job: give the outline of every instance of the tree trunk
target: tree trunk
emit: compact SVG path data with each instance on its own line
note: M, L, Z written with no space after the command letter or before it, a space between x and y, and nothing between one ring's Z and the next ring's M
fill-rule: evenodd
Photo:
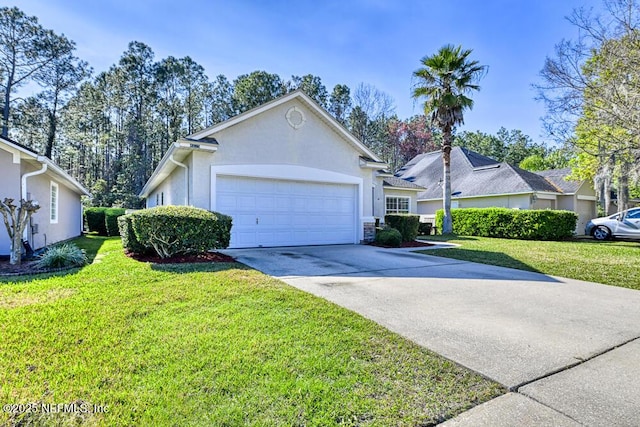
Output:
M22 240L22 232L18 233L14 232L14 234L12 237L12 243L10 257L10 265L20 265L22 260L22 251L23 247Z
M52 160L52 154L54 143L57 126L57 119L55 115L55 111L54 113L49 112L49 122L47 138L46 146L44 156Z
M2 114L2 131L1 135L6 138L8 135L8 129L10 110L10 102L11 98L10 98L12 86L11 83L11 79L9 79L4 96L4 104Z
M452 234L451 201L451 182L450 165L451 143L452 137L451 128L445 128L443 132L443 144L442 148L443 168L443 207L444 213L442 229L442 234Z
M618 199L618 211L623 211L629 209L629 180L630 166L626 159L622 159L620 166L620 172L618 178L617 201Z

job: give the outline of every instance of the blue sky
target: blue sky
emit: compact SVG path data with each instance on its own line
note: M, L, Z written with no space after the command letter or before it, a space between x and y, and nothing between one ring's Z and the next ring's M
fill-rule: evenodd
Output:
M565 19L575 7L599 7L600 0L344 0L340 1L272 0L267 1L147 0L20 0L14 3L29 15L37 16L42 25L76 41L79 56L90 63L98 73L118 61L130 41L136 40L148 44L159 59L172 55L177 57L190 56L204 67L210 79L221 73L231 79L258 69L276 73L286 79L293 75L313 74L321 77L329 92L338 83L354 88L361 82L370 83L393 97L398 116L404 118L421 113L421 106L410 98L411 73L419 67L421 58L436 51L444 44L459 44L474 51L471 57L490 68L481 83L481 91L474 95L475 107L465 115L464 130L494 133L502 126L508 129L520 129L537 141L543 141L541 118L544 114L544 105L534 100L536 94L531 85L539 81L538 73L560 39L577 37L576 29Z

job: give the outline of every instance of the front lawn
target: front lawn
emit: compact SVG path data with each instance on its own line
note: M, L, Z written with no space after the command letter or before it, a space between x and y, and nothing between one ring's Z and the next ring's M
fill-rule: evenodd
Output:
M505 392L500 386L460 367L351 312L239 264L192 264L161 266L140 263L124 256L118 238L88 237L76 242L87 249L93 263L85 268L36 278L0 278L0 404L0 424L39 425L229 425L431 425ZM10 410L22 411L20 415L11 415Z
M609 241L601 242L589 239L577 239L569 241L536 241L473 237L451 236L423 236L424 239L457 243L462 246L458 248L420 251L426 254L532 271L537 271L545 274L594 282L640 290L640 275L638 271L640 260L640 243L628 241Z

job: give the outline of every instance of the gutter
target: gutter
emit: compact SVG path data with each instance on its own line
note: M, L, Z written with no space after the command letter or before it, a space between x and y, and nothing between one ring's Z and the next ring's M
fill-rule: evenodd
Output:
M36 160L42 164L42 168L39 170L24 174L21 178L21 198L26 201L27 199L27 179L34 176L42 174L46 172L48 168L48 164L45 162L46 158L42 156L38 156ZM23 239L27 241L28 237L27 228L25 227L23 234Z
M176 165L185 169L185 206L189 206L189 176L188 174L189 170L187 166L186 165L175 160L173 155L172 153L168 159L170 161Z

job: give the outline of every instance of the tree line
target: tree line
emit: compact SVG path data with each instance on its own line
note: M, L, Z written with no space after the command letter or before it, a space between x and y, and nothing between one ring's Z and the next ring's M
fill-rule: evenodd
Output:
M417 154L441 149L442 133L424 114L401 120L395 112L394 101L389 95L363 82L354 88L339 83L329 91L318 76L310 74L286 78L263 71L254 71L231 80L221 74L211 80L201 65L189 57L156 59L152 48L142 42L132 41L118 61L106 71L94 74L89 64L75 56L75 43L64 36L43 28L35 17L29 17L17 8L0 8L0 89L2 93L2 134L52 159L88 188L94 197L91 203L97 206L140 207L141 203L137 195L172 142L180 138L208 127L295 90L302 90L386 162L394 172ZM463 132L455 136L454 144L462 145L486 155L516 164L533 155L546 156L550 151L519 131L502 129L495 135ZM35 84L42 89L37 94L23 99L19 97L21 87Z
M602 0L602 13L595 13L592 9L578 8L567 19L578 31L578 37L573 40L563 40L556 47L554 54L546 59L541 75L544 82L538 85L539 97L546 103L547 113L545 124L550 135L563 142L577 154L573 162L573 172L576 177L593 180L605 211L611 213L611 195L617 193L617 210L627 209L631 197L640 198L640 3L636 0Z

